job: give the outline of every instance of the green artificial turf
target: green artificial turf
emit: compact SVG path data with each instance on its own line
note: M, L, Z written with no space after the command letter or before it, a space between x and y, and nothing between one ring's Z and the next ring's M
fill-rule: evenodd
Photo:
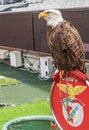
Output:
M13 119L18 118L24 116L39 115L51 115L51 110L49 101L39 101L41 102L37 102L32 104L22 105L14 107L2 108L0 108L0 130L1 130L2 126L7 122Z
M20 83L21 84L12 85L4 87L0 87L0 103L12 104L17 105L27 104L32 103L38 101L45 100L49 99L50 95L50 92L52 81L51 79L46 81L40 80L38 78L39 73L31 73L31 72L27 70L22 68L18 68L12 67L9 65L2 63L0 63L0 75L5 76L5 77L18 80Z
M15 79L3 77L1 77L0 80L0 87L7 86L15 85L21 82Z
M30 72L24 69L15 68L3 63L0 63L0 75L4 76L8 78L15 79L21 82L20 84L13 85L12 84L10 88L9 85L5 87L0 87L0 103L14 104L17 106L12 107L0 108L0 130L1 130L2 126L7 122L13 119L18 118L23 116L38 115L51 115L51 111L50 107L49 103L50 104L48 100L50 96L50 92L52 81L52 80L43 81L38 79L38 73L36 74ZM46 101L41 101L44 100Z

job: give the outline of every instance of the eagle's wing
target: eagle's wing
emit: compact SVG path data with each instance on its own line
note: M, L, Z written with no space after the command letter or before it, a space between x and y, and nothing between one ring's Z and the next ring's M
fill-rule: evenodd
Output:
M67 48L71 49L69 50L72 51L75 55L77 57L79 58L83 55L80 53L84 53L84 49L82 40L77 30L76 29L71 23L67 22L66 23L64 27L65 29L64 33L65 33L66 40Z
M67 90L69 95L73 95L73 89L74 89L72 85L73 84L57 84L57 85L60 89L61 90L65 93L67 93Z
M87 87L85 86L77 86L74 88L74 92L76 96L77 95L83 92Z
M82 40L78 32L74 26L69 22L65 21L67 22L64 22L63 29L62 28L62 33L61 38L62 36L62 40L66 45L66 50L67 58L67 62L70 68L76 68L82 71L83 71L84 67L84 60L85 56L83 44Z
M66 84L57 84L57 85L60 89L61 90L62 90L65 94L67 89Z

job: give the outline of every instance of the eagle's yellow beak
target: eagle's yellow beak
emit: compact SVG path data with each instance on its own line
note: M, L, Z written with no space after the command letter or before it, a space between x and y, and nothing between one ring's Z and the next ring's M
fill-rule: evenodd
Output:
M43 12L39 13L38 17L39 19L42 18L46 17L48 14L47 12Z

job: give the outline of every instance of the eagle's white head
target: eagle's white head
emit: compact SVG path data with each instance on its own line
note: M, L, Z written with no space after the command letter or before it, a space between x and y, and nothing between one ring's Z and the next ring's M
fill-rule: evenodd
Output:
M52 28L56 27L59 23L63 21L63 18L61 12L58 10L46 10L44 11L39 14L39 18L43 18L47 21L47 25L52 26Z

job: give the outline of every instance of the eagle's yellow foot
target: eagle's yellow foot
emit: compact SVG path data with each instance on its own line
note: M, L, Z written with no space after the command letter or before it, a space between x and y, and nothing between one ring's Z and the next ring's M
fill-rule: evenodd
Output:
M64 70L61 70L59 74L60 79L62 79L64 72Z

